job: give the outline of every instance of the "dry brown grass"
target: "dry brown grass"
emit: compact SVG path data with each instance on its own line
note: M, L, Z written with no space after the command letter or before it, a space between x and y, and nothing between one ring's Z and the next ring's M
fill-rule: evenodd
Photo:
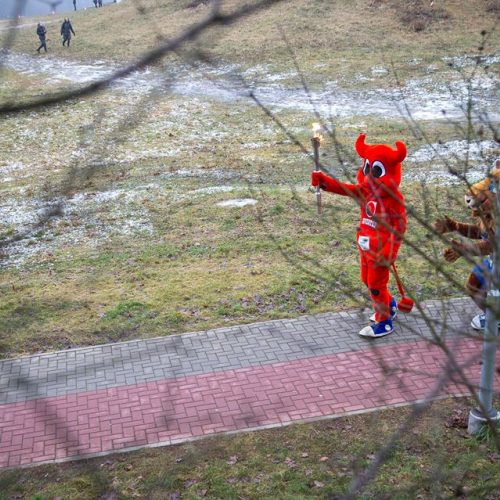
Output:
M6 296L0 307L0 339L5 355L127 338L202 329L223 324L297 314L296 303L289 293L292 288L302 291L310 302L310 312L354 306L358 303L316 282L283 259L276 242L298 261L304 253L329 256L325 266L342 270L354 284L358 282L348 218L352 205L338 213L336 200L324 197L339 225L333 232L324 217L321 228L310 222L311 196L304 192L299 203L285 190L273 189L285 179L293 185L308 185L310 163L257 108L244 104L204 102L179 96L162 96L135 127L125 130L119 140L106 143L107 132L134 111L134 101L127 94L111 91L47 110L4 118L1 134L5 145L0 159L6 163L23 162L31 175L21 173L5 187L30 199L45 196L63 184L68 168L76 165L70 154L81 147L82 137L93 137L82 161L94 175L80 184L81 176L70 187L70 196L80 192L132 191L147 182L169 190L147 201L141 190L130 204L131 219L145 213L154 228L154 236L135 243L131 235L100 241L99 256L80 239L71 248L40 256L40 267L4 271L0 291ZM370 74L374 66L392 61L409 78L425 77L429 65L447 67L440 58L470 52L485 25L484 1L451 0L445 4L455 14L436 30L436 24L412 37L404 30L391 1L294 1L284 2L237 25L206 35L197 45L222 62L239 63L243 68L263 66L263 75L293 69L293 61L278 28L281 23L307 79L313 83L338 80L352 86L359 74ZM49 39L49 58L128 60L156 44L157 36L170 36L207 15L210 5L189 6L191 1L144 0L141 13L131 0L103 8L77 12L72 18L76 34L70 50ZM363 126L375 143L405 139L410 150L422 146L403 123L377 118L337 120L338 140L351 152L355 133ZM217 198L173 201L171 195L219 183L235 185L234 196L259 197L258 214L245 209L237 216L213 206ZM447 284L427 282L428 264L410 255L404 262L409 281L422 284L421 301L440 292ZM195 167L205 172L222 169L244 176L239 180L218 181L214 178L159 180L164 173ZM306 144L311 115L292 111L280 114L280 120ZM129 217L128 212L115 214L104 205L92 208L93 220L117 228L115 217ZM223 273L234 275L257 258L258 272L244 275L245 293ZM17 51L35 50L33 29L29 28L16 41ZM145 311L134 311L133 325L121 314L110 314L140 302ZM246 192L245 175L262 182L263 194ZM433 136L456 138L454 131L425 124ZM73 218L67 231L75 235L79 229L87 231L85 218ZM417 207L421 202L420 191L405 186L405 195ZM27 94L53 90L49 85L37 89L40 79L32 79ZM250 299L256 294L275 307L264 311ZM91 169L94 153L108 166L99 173ZM18 83L21 88L27 78L11 75L14 83L4 93L10 96ZM326 164L335 163L332 144L324 146ZM147 151L177 151L174 155L153 159ZM395 80L384 75L371 82L379 88ZM271 274L261 274L260 262L274 262ZM66 228L55 223L49 229L58 239ZM331 253L328 246L331 239L347 243ZM243 2L225 1L225 9L234 9ZM47 271L54 264L61 281ZM423 60L411 66L407 61L419 58ZM48 33L53 33L58 25L52 23ZM291 85L301 85L296 76ZM297 237L289 241L291 230ZM412 233L420 241L418 229ZM66 303L67 295L76 299Z
M399 16L403 25L416 32L419 32L430 29L433 24L438 23L442 23L450 20L451 16L450 12L445 8L434 4L434 2L425 2L422 0L415 0L411 2L403 2L400 7L399 12L400 12Z
M494 14L497 18L497 20L500 16L500 2L497 0L486 0L485 3L485 11L490 14Z
M319 0L293 0L277 4L232 26L210 31L184 51L184 55L194 49L203 51L224 62L239 64L246 68L262 63L284 71L294 65L279 28L284 31L305 73L322 75L335 73L341 67L343 72L362 70L369 64L389 58L397 64L406 62L411 57L431 58L471 51L471 40L479 40L481 29L489 30L494 22L490 13L499 4L482 0L450 0L431 6L421 0L411 2L362 0L334 2ZM46 18L49 34L49 50L53 56L85 60L101 59L132 60L144 51L155 47L159 41L173 37L188 26L203 19L212 9L211 2L186 0L145 0L139 3L129 0L101 9L88 9L71 15L76 32L70 51L62 47L58 36L59 20L52 17ZM15 44L16 51L34 52L37 40L32 27L21 30ZM222 1L224 11L232 11L245 3L241 0ZM409 31L417 34L408 36Z

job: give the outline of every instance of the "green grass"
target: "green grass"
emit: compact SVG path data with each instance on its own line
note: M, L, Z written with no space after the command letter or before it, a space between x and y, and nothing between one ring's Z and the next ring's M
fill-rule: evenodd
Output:
M293 52L305 75L317 85L326 79L339 79L342 83L350 85L360 76L369 75L374 66L394 67L401 78L413 78L444 57L475 51L481 42L480 30L490 30L495 24L495 17L488 10L489 2L484 0L450 0L444 5L426 6L427 14L424 30L415 31L412 21L412 5L403 5L397 0L374 1L370 0L344 1L339 2L295 0L283 2L255 14L235 25L210 30L174 56L170 56L170 60L188 59L194 50L201 50L214 60L241 65L245 69L264 65L279 72L287 72L294 68ZM205 18L210 12L210 6L201 6L195 9L187 8L189 1L160 0L144 0L140 5L144 8L139 12L135 1L126 0L117 5L112 5L100 10L92 9L82 10L71 14L76 33L70 49L63 48L59 40L60 16L50 16L46 18L49 40L50 57L86 60L102 59L120 61L133 60L144 51L156 47L159 42L173 37L189 26ZM21 30L14 43L14 50L33 53L38 45L33 26ZM225 0L222 11L231 12L244 5L243 0ZM379 85L389 84L391 79L384 75L379 78ZM490 50L497 50L498 36L491 40ZM446 71L446 65L441 61L439 71Z
M317 217L314 194L306 191L313 162L263 111L247 102L222 102L162 93L146 98L108 89L99 94L24 113L3 115L0 124L0 172L3 212L17 222L0 225L0 242L10 239L42 202L57 196L66 200L66 213L35 229L29 240L22 240L24 250L42 248L14 266L0 269L0 357L214 328L221 326L366 306L369 298L359 280L355 234L359 209L348 199L323 195L324 215ZM279 72L282 86L301 87L291 50L309 86L322 91L327 81L354 90L393 89L412 80L428 80L430 87L461 82L463 77L442 58L477 53L483 28L490 33L484 53L498 52L499 40L488 0L436 2L422 30L414 31L420 6L430 10L429 3L388 0L298 0L275 6L235 25L212 31L165 60L169 68L184 63L199 48L219 66L234 65L257 82ZM406 408L386 412L234 436L80 462L0 472L0 499L7 498L164 498L332 498L345 494L356 471L372 462L374 454L409 413ZM464 429L444 424L454 410L466 415L471 401L438 402L400 442L361 498L495 498L500 483L498 457L491 443L466 437ZM49 60L131 62L136 56L206 16L210 7L187 8L189 0L143 0L144 12L138 13L136 1L126 0L119 4L70 14L76 33L70 50L63 49L58 39L59 18L49 18ZM354 175L360 163L352 147L359 132L367 132L369 143L405 141L410 153L427 144L463 139L469 131L460 124L443 120L408 122L403 119L371 116L321 117L334 126L338 147L329 136L322 145L322 162L343 179ZM407 288L416 300L461 296L471 264L462 259L450 266L440 256L445 245L412 217L397 265ZM466 186L447 187L432 181L422 185L404 178L402 192L419 217L429 222L442 213L467 221L462 199ZM68 87L41 74L35 78L3 69L0 75L0 102L36 98ZM312 113L280 109L275 115L309 152ZM38 43L32 27L20 30L12 50L32 55ZM235 198L256 198L258 205L223 209L217 202ZM406 172L433 170L434 163L406 164ZM223 7L232 10L244 1L229 1ZM481 137L480 125L472 126L473 137ZM482 138L491 139L495 133L486 127ZM280 25L289 41L288 48L279 29ZM498 63L488 70L496 76ZM200 191L223 187L227 191Z
M359 284L356 248L353 244L357 211L354 203L325 196L325 214L318 219L310 193L293 193L272 189L259 193L259 208L247 207L225 211L214 205L208 206L203 198L192 201L177 211L169 205L155 205L159 215L151 214L156 236L145 241L117 237L103 244L98 251L74 246L69 259L66 251L56 252L44 262L28 266L21 272L15 269L3 271L2 290L4 299L0 308L0 336L5 356L60 347L67 343L81 345L198 330L219 326L366 305L368 298ZM464 293L455 289L408 245L402 247L399 268L408 288L418 300ZM427 237L426 230L410 220L409 243L439 260L443 244ZM444 267L450 272L467 274L469 265L461 261ZM419 197L419 191L410 191L408 198ZM462 215L460 206L451 214ZM194 222L187 227L186 220Z

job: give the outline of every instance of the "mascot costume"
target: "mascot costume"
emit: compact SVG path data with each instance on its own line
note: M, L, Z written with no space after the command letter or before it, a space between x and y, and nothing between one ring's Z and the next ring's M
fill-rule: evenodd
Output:
M360 205L360 219L357 231L357 239L361 269L361 279L369 290L375 314L370 318L374 323L362 329L359 334L366 337L382 337L393 332L393 322L398 310L398 305L387 289L391 266L395 269L394 264L406 229L407 219L404 199L399 190L402 172L401 162L405 159L407 151L404 143L397 141L395 150L387 145L370 145L365 143L366 134L361 134L356 141L355 149L364 162L358 171L355 184L341 182L319 171L312 172L312 186L318 186L325 191L353 198ZM407 311L411 310L412 303L411 299L403 297Z
M465 197L466 206L472 210L472 216L479 218L478 222L473 224L460 222L447 216L434 222L434 230L439 234L455 232L474 241L465 241L451 240L451 247L445 249L443 253L445 260L451 263L456 261L462 255L475 256L487 256L479 264L475 265L470 274L466 283L466 290L478 307L484 311L486 307L485 303L489 284L489 279L493 266L491 256L495 234L495 225L496 187L500 179L500 163L498 159L488 177L471 186ZM485 313L476 316L472 319L471 326L478 331L485 328Z

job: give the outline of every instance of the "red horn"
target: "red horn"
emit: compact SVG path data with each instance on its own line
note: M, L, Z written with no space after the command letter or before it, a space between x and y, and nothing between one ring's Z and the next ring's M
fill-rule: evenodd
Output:
M395 153L394 158L397 163L399 163L403 161L406 157L407 153L407 149L404 143L400 141L395 142L397 150Z
M365 158L365 154L366 148L365 140L366 134L360 134L357 139L355 144L355 148L358 154L361 158Z

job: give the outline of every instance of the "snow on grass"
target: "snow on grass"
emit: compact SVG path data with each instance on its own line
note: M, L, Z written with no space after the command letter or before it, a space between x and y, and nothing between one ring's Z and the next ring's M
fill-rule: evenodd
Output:
M217 203L216 205L220 207L236 207L238 208L243 207L249 205L254 205L258 203L257 200L249 198L244 198L246 199L234 199L222 201Z
M68 199L54 199L50 201L38 199L26 199L21 201L10 199L4 204L0 204L0 231L7 232L6 242L15 234L21 234L26 236L5 246L2 250L8 257L0 262L0 267L20 267L33 257L54 252L63 248L84 245L89 248L95 248L113 236L120 236L140 234L153 234L153 228L148 211L139 203L147 195L145 188L132 191L119 189L103 192L80 193ZM50 211L55 211L56 215L47 217Z
M0 167L0 183L6 184L14 181L21 178L25 178L29 176L29 174L27 171L27 166L23 162L19 161L10 161L1 166ZM0 188L0 192L1 191L5 190Z
M142 202L146 199L152 201L165 194L165 183L192 178L207 180L199 189L188 191L184 188L168 192L168 198L174 202L197 196L209 197L231 192L237 188L227 185L241 178L241 174L224 168L205 168L185 163L186 167L174 169L165 165L152 184L91 193L80 193L68 199L49 202L34 198L14 196L16 186L2 190L6 194L0 203L0 233L7 240L15 233L29 232L30 236L4 247L8 257L2 265L22 266L29 258L76 245L92 248L116 235L155 234L149 212ZM97 137L108 137L125 118L125 112L139 100L139 96L152 90L164 90L186 99L165 103L165 114L152 107L126 140L98 149L99 166L107 163L144 165L143 161L187 155L198 147L216 146L235 133L230 124L211 118L217 111L215 102L229 103L229 112L242 102L251 103L248 97L249 90L231 76L239 69L229 66L195 69L181 66L175 80L167 79L172 73L162 73L158 68L142 70L115 84L114 91L104 94L110 105L103 113L102 130L97 126L81 127L80 145L91 146ZM311 90L310 100L302 87L292 88L281 83L297 76L292 73L274 74L263 65L246 71L244 76L259 81L254 93L269 109L309 113L315 108L319 115L350 118L375 116L387 118L401 118L406 104L415 119L442 119L444 109L447 117L465 118L462 106L470 86L458 79L452 82L441 83L430 76L410 81L400 89L346 90L334 82L325 82L323 91ZM433 144L409 152L404 179L420 181L459 182L458 177L450 172L449 165L458 169L466 158L475 164L465 172L471 182L482 177L488 168L485 158L494 154L496 145L492 140L469 144L459 140ZM22 73L39 76L44 73L54 80L80 84L107 77L116 68L103 61L88 64L4 53L4 63ZM30 112L16 129L17 136L12 148L18 144L21 152L27 143L52 144L62 132L46 128L41 130L31 126L39 116ZM495 79L483 75L474 79L470 85L478 96L475 106L488 106L491 117L498 116L498 104L494 99ZM18 162L11 159L0 165L0 178L6 183L32 173L35 168L24 158ZM266 134L271 138L275 132L274 127L263 126L248 142L241 142L241 148L252 154L240 158L253 160L252 152L270 146L259 139ZM254 198L237 198L217 202L219 207L241 207L258 203ZM62 214L50 218L38 231L37 224L41 217L57 203L61 204ZM80 162L90 155L83 147L75 147L68 156L75 162ZM373 79L383 77L387 71L385 67L375 66L371 71ZM59 165L51 161L49 170L54 173ZM45 162L54 159L51 151ZM86 164L90 165L93 158L88 158ZM76 104L86 106L85 101Z
M317 111L320 115L344 117L373 115L397 118L407 114L407 108L415 119L443 119L443 109L447 118L465 119L461 103L467 98L469 86L466 82L454 81L452 87L424 79L410 81L407 85L396 91L388 91L384 89L360 90L349 90L341 88L334 82L325 82L326 91L310 91L310 99L302 87L293 88L275 83L286 79L291 75L267 73L259 77L260 82L254 82L250 88L245 86L240 79L230 77L238 68L224 66L217 68L206 66L194 68L180 66L173 69L169 67L162 71L155 68L136 72L125 78L113 83L113 88L132 94L143 94L156 90L191 98L195 97L222 102L250 101L250 90L266 106L274 110L291 110L307 112ZM55 81L66 80L75 84L82 84L108 77L118 68L105 64L86 64L47 58L36 58L24 54L3 53L3 59L6 66L25 74L35 75L46 74ZM482 109L489 109L492 119L500 116L492 79L481 77L472 82L474 88L481 92L476 99L476 105ZM372 77L385 76L386 68L376 66L372 70ZM264 68L256 67L254 73L261 75ZM251 74L252 70L248 70L242 74ZM497 62L496 57L491 60Z
M17 172L22 171L26 169L26 165L22 162L16 161L12 162L8 162L2 166L0 166L0 174L9 174L13 172Z
M471 184L485 177L492 167L498 153L498 145L493 141L468 142L464 140L456 140L443 143L437 143L426 145L414 151L410 151L405 162L404 177L409 180L415 180L420 182L439 181L440 184L447 185L464 183L463 177Z
M428 162L438 160L446 161L453 160L465 160L467 157L470 161L483 160L488 155L494 154L495 151L498 151L498 145L493 141L468 142L464 140L456 140L443 143L437 143L426 145L419 149L409 154L406 161L417 162Z
M450 172L443 168L444 169L427 169L424 171L420 171L406 170L403 174L404 180L421 182L426 184L438 182L440 186L449 185L447 186L465 184L462 175L458 176L455 174ZM484 178L488 171L488 169L484 166L473 168L466 172L464 175L467 181L467 183L472 184Z
M230 192L234 190L234 187L230 186L210 186L212 187L201 188L188 193L188 197L192 194L206 194L211 195L209 194L225 193Z
M376 66L371 69L371 74L374 76L385 76L389 74L389 70L386 68L382 66Z
M163 173L160 177L164 179L179 178L207 178L219 180L226 180L237 179L241 177L241 174L234 172L230 170L214 169L207 170L200 168L193 168L191 169L185 168Z
M496 64L500 62L500 54L491 54L478 56L478 55L465 55L446 57L442 58L446 63L456 68L464 68L477 65L478 64L490 66Z
M145 200L153 204L166 193L164 187L159 184L147 184L128 189L116 189L99 192L82 192L66 199L60 198L49 201L35 198L19 200L13 198L5 199L0 204L0 235L6 243L16 234L24 234L23 238L3 245L2 252L6 257L0 263L0 267L21 267L33 258L40 258L76 246L83 246L90 249L98 247L113 237L153 235L155 231L148 209L144 207ZM235 187L221 185L202 188L187 192L168 193L168 197L171 202L232 192ZM208 174L201 170L189 171L174 172L181 178ZM241 206L254 203L250 200L229 200L225 206ZM56 212L54 216L46 216L52 212ZM219 172L221 176L228 172Z

